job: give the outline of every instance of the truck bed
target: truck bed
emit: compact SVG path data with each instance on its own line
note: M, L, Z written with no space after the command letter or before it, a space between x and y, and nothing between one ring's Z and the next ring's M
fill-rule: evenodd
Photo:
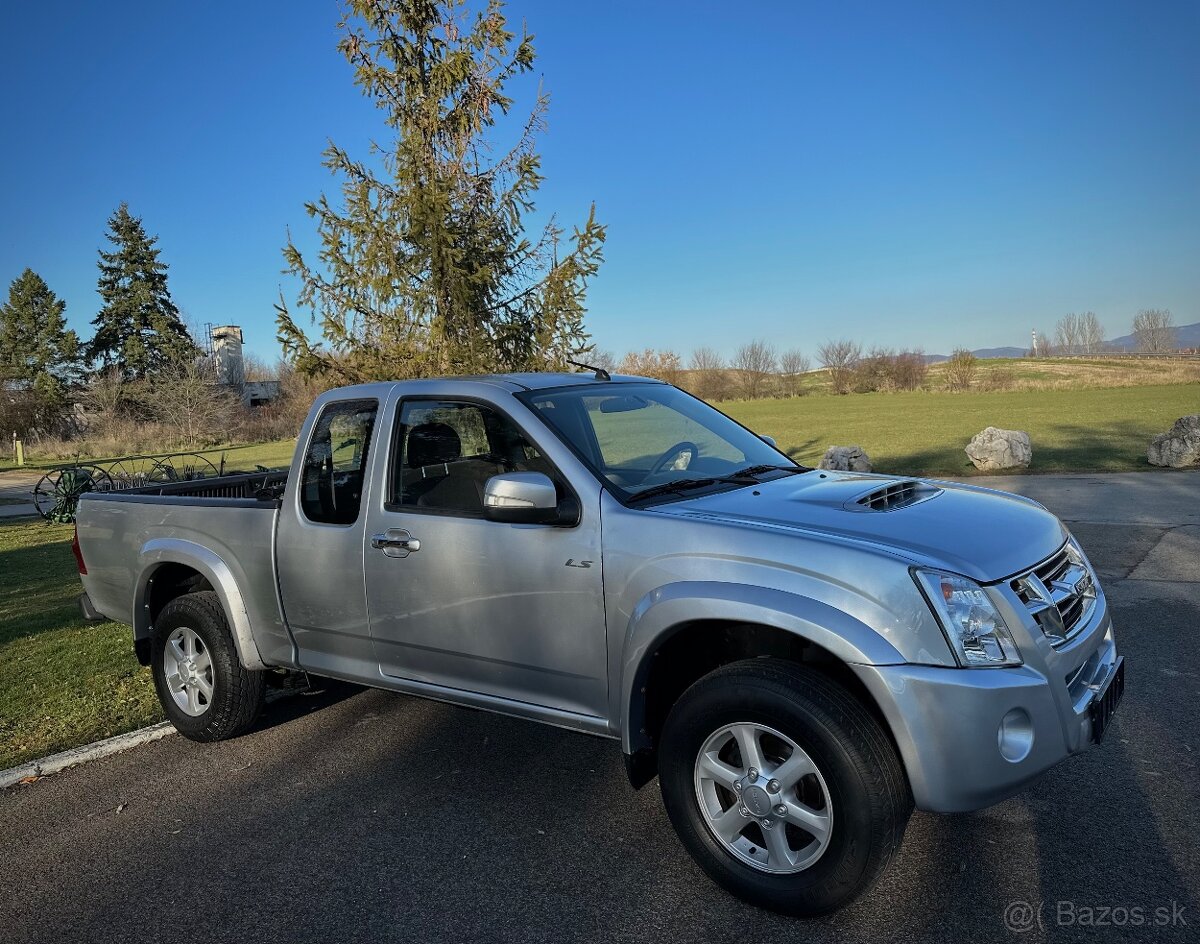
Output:
M141 501L150 496L171 499L174 504L228 504L230 500L260 503L277 501L282 495L288 476L287 470L230 474L222 476L154 484L136 488L88 493L90 498Z
M84 493L80 499L77 515L78 545L88 572L83 582L95 608L110 618L135 625L135 639L146 634L150 615L135 609L135 600L145 597L139 582L151 570L161 580L179 580L185 566L199 572L223 598L234 622L252 626L264 663L286 666L292 662L292 649L279 606L274 570L274 535L287 471L246 473L153 485L122 491ZM230 598L239 587L238 599Z

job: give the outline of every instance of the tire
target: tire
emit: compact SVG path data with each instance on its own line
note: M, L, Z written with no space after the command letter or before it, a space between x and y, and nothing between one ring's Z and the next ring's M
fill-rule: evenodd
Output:
M913 805L908 782L892 743L875 718L845 689L818 671L778 659L762 658L732 663L698 680L679 698L666 719L659 748L660 784L666 811L684 846L709 876L727 891L757 906L795 916L816 916L840 909L870 888L897 852ZM749 753L757 749L764 768L753 782L742 759L742 744ZM731 839L720 839L718 831L743 830Z
M172 599L159 614L151 633L151 665L157 694L168 718L180 733L193 741L210 742L232 738L248 730L254 722L262 706L264 694L264 673L245 669L241 664L223 608L215 591L200 591ZM190 663L185 665L178 660L181 649L185 655L190 653Z

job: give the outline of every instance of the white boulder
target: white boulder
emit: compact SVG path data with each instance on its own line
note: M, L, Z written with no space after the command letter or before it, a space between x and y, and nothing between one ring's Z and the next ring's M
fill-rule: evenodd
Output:
M1148 461L1153 465L1177 468L1184 468L1200 465L1200 413L1179 418L1168 432L1156 436L1149 445L1147 455Z
M872 472L872 466L869 457L860 446L832 446L828 448L819 463L818 468L826 470L862 472Z
M1027 432L988 427L972 438L965 451L975 467L981 470L998 470L1014 468L1026 468L1031 464L1032 450L1030 438Z

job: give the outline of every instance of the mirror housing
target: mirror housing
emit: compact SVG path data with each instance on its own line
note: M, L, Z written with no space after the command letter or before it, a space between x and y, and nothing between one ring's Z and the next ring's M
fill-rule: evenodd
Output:
M773 437L762 435L759 438L766 443L774 448L778 448L776 441Z
M511 472L494 475L487 480L484 490L484 514L488 520L511 523L542 524L560 523L557 493L554 483L547 475L539 472Z

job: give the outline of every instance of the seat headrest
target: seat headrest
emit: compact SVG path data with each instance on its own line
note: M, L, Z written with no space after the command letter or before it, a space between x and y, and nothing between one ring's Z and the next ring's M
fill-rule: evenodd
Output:
M445 423L432 422L415 426L408 434L406 465L415 468L451 462L461 457L461 441L454 429Z

